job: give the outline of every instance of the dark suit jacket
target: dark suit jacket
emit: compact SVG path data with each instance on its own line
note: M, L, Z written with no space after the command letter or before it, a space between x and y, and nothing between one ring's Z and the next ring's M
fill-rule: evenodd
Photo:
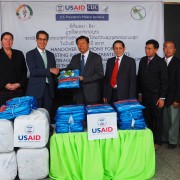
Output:
M84 93L84 94L86 101L90 102L94 102L99 101L101 97L100 92L100 79L102 79L104 75L102 60L101 56L95 53L90 51L85 65L83 75L82 73L83 79L82 85ZM81 55L80 53L78 54L73 56L71 61L69 65L68 65L66 69L75 70L75 69L79 69L80 65ZM74 91L74 101L76 98L76 91Z
M38 99L42 98L44 90L46 83L46 77L48 78L50 91L50 97L54 98L54 92L56 77L52 74L50 72L50 68L55 68L56 66L56 64L54 54L49 51L46 50L47 60L47 68L45 68L44 62L37 48L36 48L32 50L28 52L27 51L26 58L27 63L30 73L30 75L28 83L27 88L26 94L32 96L36 97Z
M127 99L136 97L136 67L135 60L132 58L125 55L123 55L119 68L117 78L117 95L119 100ZM107 98L108 102L110 101L112 93L112 89L113 90L110 84L112 74L116 58L117 57L113 57L113 58L108 59L106 66L105 80L104 87L104 98Z
M171 60L168 66L168 87L167 96L165 101L165 105L168 106L172 105L174 101L180 103L180 59L179 59L174 56ZM164 58L163 59L164 61Z
M18 50L12 49L12 59L9 59L5 52L3 48L1 49L0 50L0 91L2 90L6 90L5 87L6 84L11 83L20 83L21 87L24 88L25 88L26 84L27 74L27 70L24 56L22 52Z
M138 77L138 93L142 93L142 97L146 99L152 100L156 100L159 98L165 98L167 93L168 82L168 78L167 67L166 62L156 54L147 66L148 58L147 56L146 56L141 59L139 64Z

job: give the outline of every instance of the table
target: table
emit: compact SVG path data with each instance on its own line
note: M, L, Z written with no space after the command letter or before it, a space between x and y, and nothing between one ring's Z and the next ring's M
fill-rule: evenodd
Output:
M51 179L66 180L127 180L142 180L149 179L154 176L155 172L155 153L153 140L153 136L151 130L148 129L144 130L118 130L118 138L114 139L109 139L89 141L87 132L79 133L53 134L50 139L50 171L49 175Z

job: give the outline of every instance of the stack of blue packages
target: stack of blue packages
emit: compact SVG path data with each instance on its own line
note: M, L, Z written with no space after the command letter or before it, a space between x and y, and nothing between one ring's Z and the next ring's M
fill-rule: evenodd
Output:
M115 110L108 104L96 104L94 105L87 105L86 108L87 114L90 114L103 113L115 112Z
M58 79L58 89L65 88L78 88L80 87L79 76L78 78L79 74L79 70L69 70L65 71L61 71L60 75Z
M18 97L11 99L6 102L6 105L10 106L8 105L14 105L28 101L30 104L32 109L36 110L37 108L37 101L35 97L31 96L25 96L21 97Z
M146 108L145 107L141 105L138 101L139 100L133 99L128 99L126 100L118 101L114 103L114 105L118 112L120 128L122 130L127 130L134 129L138 130L141 129L145 129L146 127L145 121L142 113L142 109Z
M84 131L83 122L85 119L85 109L83 105L66 105L59 107L56 113L56 133L60 133L77 132L82 132Z
M26 115L30 114L32 110L31 107L31 103L30 105L29 101L24 101L24 102L12 105L4 105L0 107L0 119L3 119L12 120L17 117L21 115Z
M35 98L31 96L25 96L23 97L19 97L11 99L6 102L6 105L1 106L0 109L0 119L3 119L12 120L17 117L23 115L27 115L31 113L32 109L37 109L37 102Z

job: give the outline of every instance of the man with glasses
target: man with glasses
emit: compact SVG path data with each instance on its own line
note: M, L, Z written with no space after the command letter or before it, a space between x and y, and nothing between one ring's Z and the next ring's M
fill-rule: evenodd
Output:
M26 57L27 64L30 72L30 75L27 87L26 94L30 96L33 96L37 98L37 103L38 107L44 108L50 113L52 102L53 97L54 99L55 90L56 76L59 72L59 68L56 68L56 63L55 59L54 54L49 51L45 49L48 42L49 36L48 32L42 31L38 31L36 35L36 37L37 47L31 51L27 52Z

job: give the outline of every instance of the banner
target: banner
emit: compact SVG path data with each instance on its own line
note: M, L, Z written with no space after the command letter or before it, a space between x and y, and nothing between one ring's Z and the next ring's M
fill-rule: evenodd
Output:
M47 49L54 53L57 63L57 67L62 68L66 67L73 55L79 52L76 45L75 41L78 36L84 35L90 37L90 49L95 52L101 55L103 59L103 64L105 68L107 59L114 56L112 45L115 40L122 40L126 46L126 50L125 54L134 58L136 61L137 67L141 57L145 56L144 47L145 49L145 42L150 39L155 39L160 43L160 47L158 53L161 57L163 54L164 30L163 9L163 5L162 1L97 1L83 1L39 2L28 1L22 2L5 2L1 2L1 31L3 32L8 31L13 33L14 37L14 44L13 48L22 50L24 54L28 51L36 47L36 40L35 36L37 31L44 30L48 32L50 36Z

